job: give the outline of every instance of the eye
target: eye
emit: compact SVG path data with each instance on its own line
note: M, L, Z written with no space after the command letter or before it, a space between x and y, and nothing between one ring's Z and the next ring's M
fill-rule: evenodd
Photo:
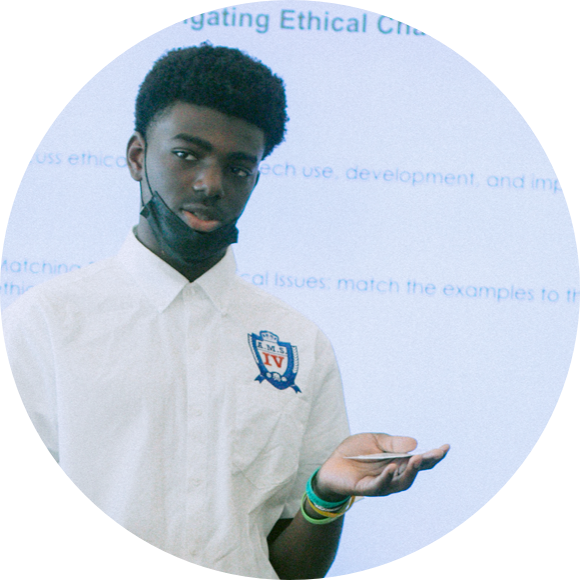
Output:
M231 170L234 175L238 177L245 178L251 177L253 171L249 169L242 167L236 166L231 168Z
M196 161L198 160L198 156L192 152L187 150L174 150L173 153L180 159L186 161Z

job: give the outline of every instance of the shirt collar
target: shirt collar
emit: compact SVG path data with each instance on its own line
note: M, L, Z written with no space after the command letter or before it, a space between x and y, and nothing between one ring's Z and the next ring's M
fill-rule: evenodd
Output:
M163 312L187 286L200 287L220 312L225 313L227 306L227 291L235 275L236 265L232 248L228 247L226 255L212 268L195 281L190 283L188 279L138 241L133 230L127 237L117 256L117 260L130 275L159 312Z

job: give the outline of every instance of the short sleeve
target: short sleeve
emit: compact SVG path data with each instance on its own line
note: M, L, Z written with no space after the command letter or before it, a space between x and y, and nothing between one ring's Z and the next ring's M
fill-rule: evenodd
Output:
M53 456L58 462L58 437L54 359L52 352L52 342L49 322L41 300L32 297L33 291L29 291L2 313L2 324L6 347L13 376L24 405L35 428Z
M319 330L316 342L315 351L316 363L313 378L315 392L301 449L298 473L291 493L284 507L281 518L293 518L300 508L300 503L307 481L315 470L321 466L343 440L350 435L340 374L332 346L325 335Z

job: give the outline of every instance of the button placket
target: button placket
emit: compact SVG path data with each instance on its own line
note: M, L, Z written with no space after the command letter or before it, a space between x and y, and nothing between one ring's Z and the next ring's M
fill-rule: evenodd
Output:
M207 439L205 435L207 428L203 411L207 404L207 396L208 380L202 355L200 334L203 333L205 301L203 294L196 285L190 285L184 297L185 307L184 315L187 321L186 336L187 428L187 464L186 468L187 478L186 484L187 492L187 546L203 545L203 537L205 532L199 522L204 520L205 493L207 473Z

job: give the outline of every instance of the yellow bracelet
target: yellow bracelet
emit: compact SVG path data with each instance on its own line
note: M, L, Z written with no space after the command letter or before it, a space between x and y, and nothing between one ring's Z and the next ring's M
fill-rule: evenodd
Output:
M355 500L354 496L350 497L341 510L336 512L331 512L323 510L313 504L309 497L307 496L308 503L315 512L325 517L330 518L334 518L339 517L343 515L348 511L353 504Z
M306 521L312 524L317 525L324 525L332 523L334 520L334 518L327 517L320 519L313 518L309 516L305 509L305 501L309 501L306 493L304 493L301 503L300 507L302 515Z

